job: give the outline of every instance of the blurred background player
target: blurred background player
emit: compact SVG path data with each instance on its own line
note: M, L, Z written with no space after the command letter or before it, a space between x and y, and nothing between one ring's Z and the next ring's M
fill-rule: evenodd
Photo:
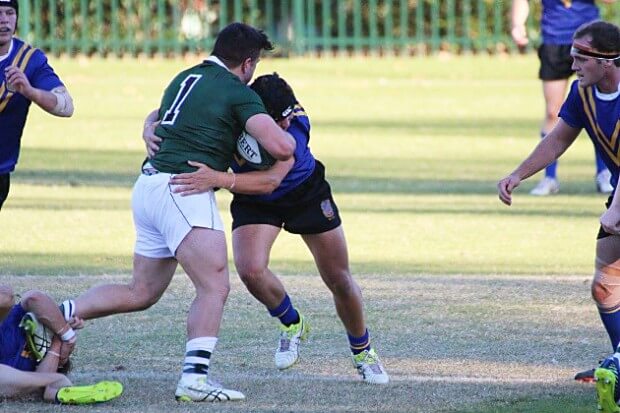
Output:
M569 94L561 108L558 123L523 162L510 174L498 183L499 200L511 206L513 191L523 180L533 175L558 158L575 140L583 128L601 154L612 175L611 182L615 190L606 202L607 210L601 215L596 247L595 272L591 287L592 296L596 303L601 319L610 339L613 351L617 351L620 339L620 196L617 187L620 164L620 153L618 149L618 139L620 132L620 28L612 23L596 21L579 27L575 33L571 51L574 69L578 80L572 83ZM617 402L620 395L618 376L620 369L620 353L616 353L604 360L594 372L599 403L599 411L605 413L620 412ZM585 378L587 371L578 375L576 379Z
M147 118L148 126L157 121L157 133L164 138L160 150L143 163L142 173L135 183L132 196L132 207L136 235L132 281L127 284L111 284L95 286L75 299L75 305L65 305L75 310L65 316L87 319L121 313L144 310L157 302L169 285L179 262L194 285L197 294L190 307L187 322L187 338L184 367L174 396L182 401L216 401L243 400L245 396L241 392L225 388L209 379L208 372L212 354L216 345L224 307L230 288L225 234L213 191L182 197L171 192L169 181L173 174L195 171L195 167L187 164L187 159L196 159L218 170L226 171L232 161L236 140L244 129L256 137L274 157L285 160L294 155L295 140L280 128L266 112L262 101L247 85L253 75L263 50L272 50L272 44L262 31L241 23L234 23L227 26L218 34L212 54L207 60L180 73L174 78L164 92L159 110L153 111ZM234 187L234 180L228 184Z
M16 29L18 17L18 0L0 0L0 127L2 131L0 135L0 210L8 195L10 186L10 175L14 170L18 160L22 135L31 102L33 102L50 114L61 117L70 117L73 113L73 104L72 99L67 90L48 62L44 53L19 39L14 36Z
M74 348L76 339L74 328L81 328L82 321L76 318L71 325L67 323L55 302L47 295L39 291L32 290L25 293L17 305L12 288L7 285L0 285L0 397L16 397L41 392L45 401L67 404L87 404L108 401L120 396L122 392L122 383L105 381L89 386L73 386L70 380L58 371L66 370L70 355ZM49 348L45 345L37 346L33 340L40 322L54 335L49 343Z
M270 315L279 319L281 331L275 356L276 368L285 369L296 363L299 357L299 343L309 332L308 321L294 306L281 281L268 267L270 251L282 228L291 233L301 235L313 256L321 277L332 293L337 312L346 329L354 364L365 383L388 384L389 377L370 342L370 336L365 323L361 290L350 274L346 241L338 210L325 177L325 169L322 163L315 159L309 149L310 121L303 108L299 105L291 87L276 74L258 77L250 86L262 99L268 112L281 127L295 137L297 144L294 159L284 162L278 162L268 171L252 172L252 168L242 163L235 163L232 168L237 174L235 186L230 185L229 174L214 171L203 165L189 162L200 168L196 173L176 175L170 182L179 185L178 191L187 194L204 191L212 187L228 187L234 194L231 209L233 220L233 250L237 271L251 294L267 307Z
M592 0L543 0L541 21L542 43L539 48L538 53L540 62L539 77L542 81L542 86L545 103L545 113L540 134L543 139L557 122L560 108L565 97L569 79L573 74L570 50L573 32L582 24L599 19L599 10ZM519 48L524 48L529 42L525 23L529 13L529 0L513 0L511 12L512 29L511 34L514 41ZM544 196L557 193L560 187L557 175L557 162L552 162L545 170L545 175L541 180L531 191L532 195ZM609 193L614 189L610 184L610 174L600 154L595 147L595 159L596 169L595 182L598 193ZM602 0L606 3L610 3L616 0Z

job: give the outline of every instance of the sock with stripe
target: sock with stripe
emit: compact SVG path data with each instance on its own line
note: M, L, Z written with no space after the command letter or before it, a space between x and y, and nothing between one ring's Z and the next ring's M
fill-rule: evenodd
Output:
M364 334L359 337L355 337L347 333L350 346L351 352L355 355L360 353L371 348L370 343L369 333L367 329L366 329Z
M210 358L217 342L217 337L200 337L189 340L186 344L186 350L183 371L183 378L196 378L196 376L200 377L208 374L208 370L210 362Z
M59 308L64 317L65 321L69 322L75 315L76 309L74 300L65 300L60 304Z
M300 320L299 314L292 304L290 297L286 294L283 300L276 308L272 309L267 309L272 317L277 317L283 325L288 326L298 323Z

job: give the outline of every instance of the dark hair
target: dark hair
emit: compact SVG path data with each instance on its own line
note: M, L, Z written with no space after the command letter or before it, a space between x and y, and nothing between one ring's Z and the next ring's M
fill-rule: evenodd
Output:
M600 20L587 23L580 26L573 35L573 39L577 39L585 37L589 35L591 39L590 43L593 48L601 52L608 53L620 53L620 28L613 24ZM620 66L620 59L616 59L614 62L616 66Z
M260 76L254 80L250 87L259 95L262 100L269 115L277 121L283 118L282 114L290 107L291 109L297 102L296 98L292 89L285 80L281 78L275 71L273 74Z
M0 0L0 6L5 7L10 7L14 9L17 15L18 15L19 11L19 5L18 0Z
M219 58L229 68L233 68L239 66L248 58L255 60L259 58L262 50L273 51L273 46L264 32L253 27L242 23L236 22L230 24L220 31L216 39L212 54Z

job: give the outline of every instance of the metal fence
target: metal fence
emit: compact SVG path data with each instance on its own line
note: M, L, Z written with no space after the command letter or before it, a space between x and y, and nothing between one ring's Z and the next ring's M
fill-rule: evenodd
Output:
M54 54L117 55L160 54L165 55L210 51L218 31L232 21L241 21L264 29L276 43L280 54L340 53L353 54L403 54L430 53L445 50L456 52L488 52L505 51L513 48L508 32L511 0L221 0L217 1L201 0L67 0L61 1L21 0L18 35L35 45ZM532 1L528 26L532 38L537 39L540 1ZM601 6L603 18L616 23L620 22L620 1L614 4Z

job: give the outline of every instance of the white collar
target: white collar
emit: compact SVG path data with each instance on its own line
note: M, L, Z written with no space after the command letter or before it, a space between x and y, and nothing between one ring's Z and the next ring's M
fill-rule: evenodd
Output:
M213 55L211 55L205 60L211 62L212 62L224 68L230 72L230 71L226 65L217 57Z
M619 83L617 91L612 93L603 93L599 91L597 87L594 88L595 92L597 98L604 101L610 101L615 100L619 95L620 97L620 83Z
M11 53L13 49L14 42L12 38L11 40L11 43L9 49L7 53L3 55L0 55L0 62L3 61L8 58L8 57Z

